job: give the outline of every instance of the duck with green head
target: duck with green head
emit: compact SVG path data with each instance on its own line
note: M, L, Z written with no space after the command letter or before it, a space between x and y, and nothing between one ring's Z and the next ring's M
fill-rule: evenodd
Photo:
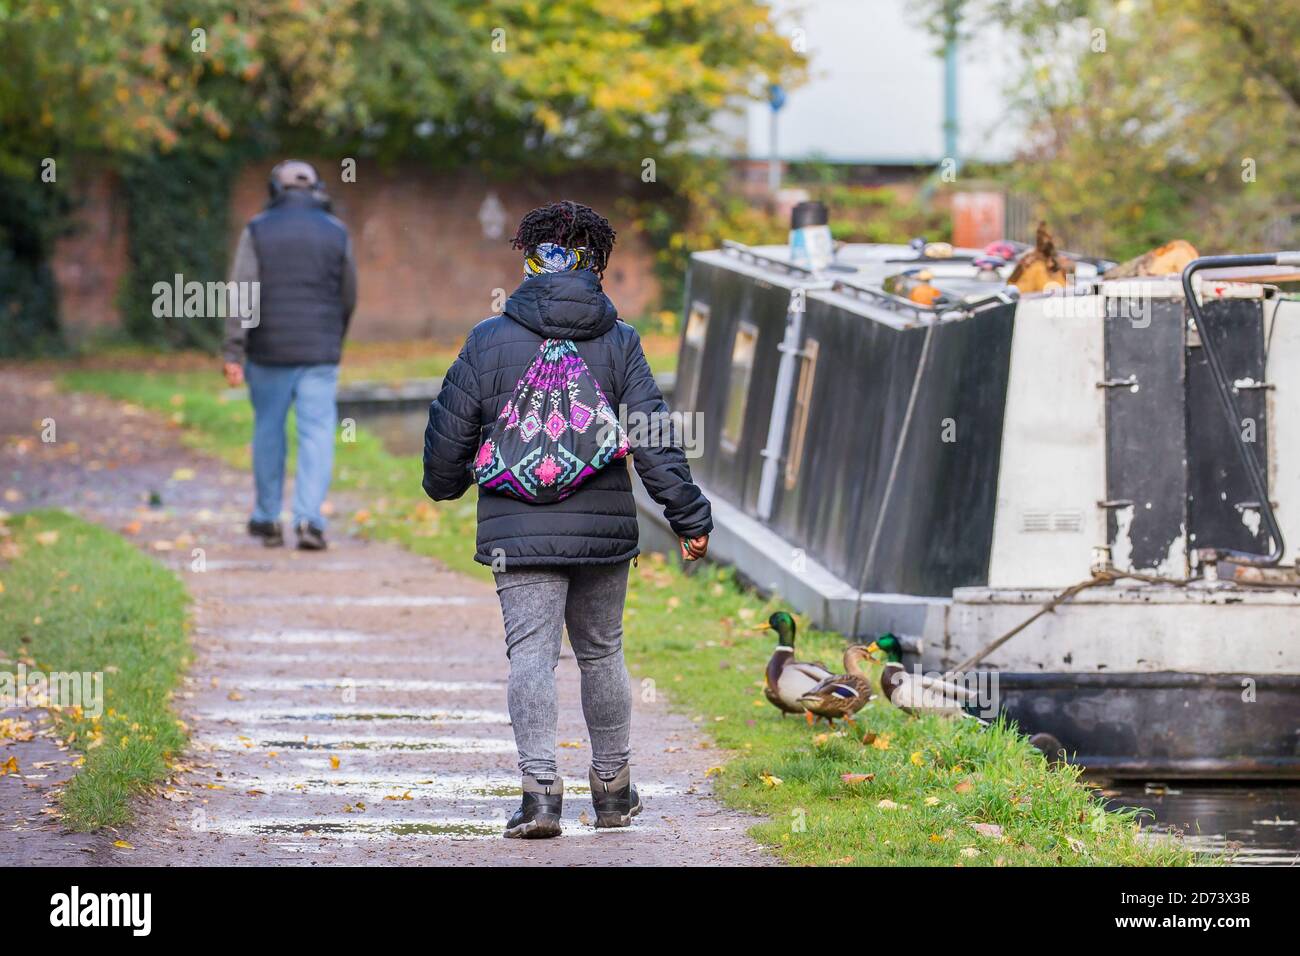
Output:
M883 663L902 663L902 645L898 638L890 632L886 632L869 644L867 648L868 653L874 655L878 653L883 655Z
M831 675L831 671L821 663L796 661L794 657L795 649L796 626L794 618L787 611L777 611L771 615L767 624L756 626L753 630L773 630L778 634L779 642L766 666L764 693L766 699L780 710L783 718L786 713L799 714L805 713L805 705L799 701L801 697Z
M940 678L907 671L901 663L890 662L885 664L880 677L882 693L890 703L912 716L933 715L950 718L970 719L986 727L989 722L977 713L978 696L972 689Z

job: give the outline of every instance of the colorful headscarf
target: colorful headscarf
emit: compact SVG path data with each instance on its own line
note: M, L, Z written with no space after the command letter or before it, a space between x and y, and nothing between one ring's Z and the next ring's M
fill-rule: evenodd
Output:
M524 266L524 277L529 278L543 274L564 272L591 268L592 258L588 250L584 247L567 248L553 243L540 243L532 254L525 255Z

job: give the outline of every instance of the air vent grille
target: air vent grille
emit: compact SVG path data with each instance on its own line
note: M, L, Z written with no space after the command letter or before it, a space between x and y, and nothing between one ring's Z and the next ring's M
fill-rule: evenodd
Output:
M1045 509L1028 509L1021 512L1021 533L1080 533L1083 529L1083 519L1082 512L1072 509L1066 509L1053 511Z

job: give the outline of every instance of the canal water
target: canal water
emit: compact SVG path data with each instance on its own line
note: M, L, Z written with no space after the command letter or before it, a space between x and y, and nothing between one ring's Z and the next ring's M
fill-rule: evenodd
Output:
M1262 784L1195 783L1176 781L1165 783L1136 783L1128 781L1109 785L1102 791L1112 807L1130 807L1148 811L1141 822L1145 830L1160 834L1176 834L1196 850L1219 856L1236 865L1277 866L1300 866L1300 787Z
M1190 783L1120 783L1109 784L1103 792L1113 807L1134 807L1145 811L1141 825L1155 834L1179 834L1188 844L1204 852L1224 856L1238 865L1300 865L1300 786ZM424 429L427 423L427 403L413 408L407 401L387 410L373 404L350 407L341 402L340 417L355 417L359 424L380 438L391 453L416 456L422 453Z

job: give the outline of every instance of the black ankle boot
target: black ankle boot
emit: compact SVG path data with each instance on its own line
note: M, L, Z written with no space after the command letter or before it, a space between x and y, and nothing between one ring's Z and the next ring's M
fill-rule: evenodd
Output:
M299 521L295 529L298 537L297 546L299 550L321 551L326 550L327 546L323 530L306 521Z
M284 544L283 531L281 526L278 522L250 520L248 524L248 532L251 536L261 538L265 547L279 547Z
M596 816L595 827L600 828L628 827L633 818L642 811L643 805L635 787L630 783L630 768L625 764L615 777L608 781L601 779L593 768L589 773L591 792Z
M522 783L523 794L520 807L509 820L504 834L506 838L550 838L561 835L561 824L563 792L563 780L557 776L550 784L540 782L532 776L524 775Z

